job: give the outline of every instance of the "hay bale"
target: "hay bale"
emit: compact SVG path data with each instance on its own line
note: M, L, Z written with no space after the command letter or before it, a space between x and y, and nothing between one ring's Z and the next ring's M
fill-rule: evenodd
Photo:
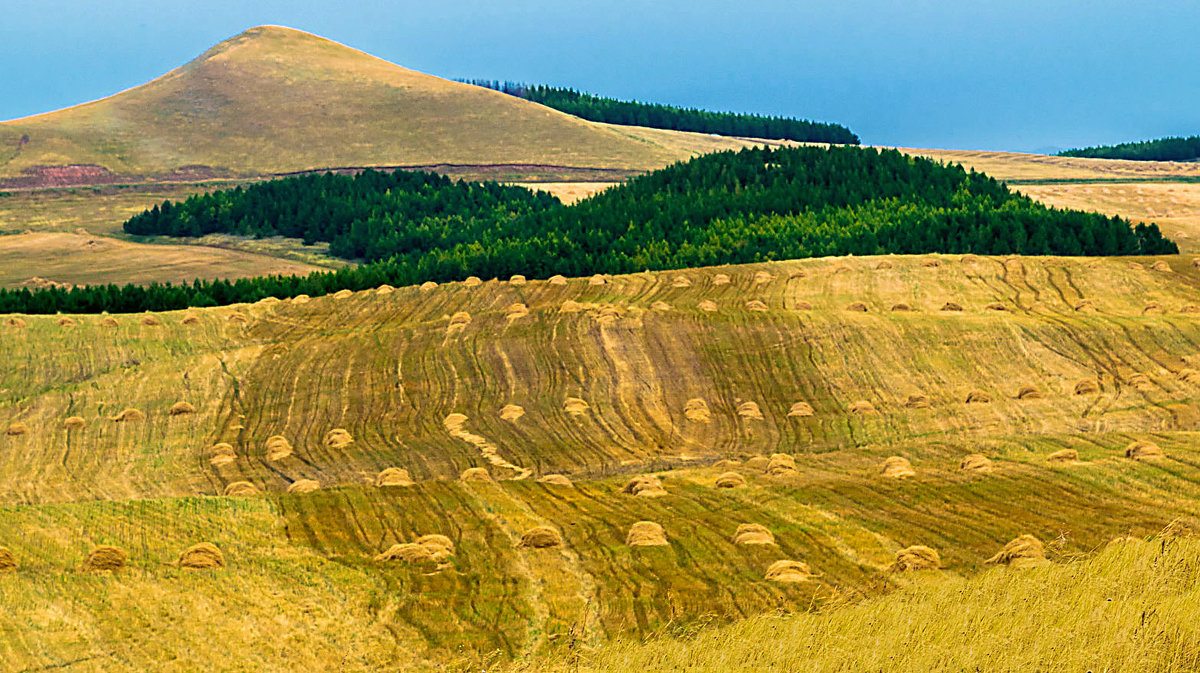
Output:
M672 310L670 305L665 302L661 301L656 301L651 304L651 309L658 311L668 311Z
M691 398L685 403L684 410L685 419L694 422L708 423L711 419L711 414L708 406L705 400L701 398Z
M564 412L572 416L580 416L586 413L590 407L586 401L580 398L574 397L567 397L564 401L563 406Z
M793 475L797 473L795 461L793 456L789 454L776 453L771 456L766 466L766 473L773 477L783 477Z
M573 487L573 484L567 476L560 474L548 474L541 477L537 480L540 483L557 486Z
M439 534L428 534L419 537L415 542L429 551L434 560L440 561L455 555L455 546L452 540L447 536Z
M141 411L135 408L126 408L115 416L111 418L112 421L121 423L126 422L134 422L146 420L146 415Z
M63 427L68 430L74 430L81 429L86 426L86 420L79 416L70 416L64 420Z
M397 467L389 467L382 470L375 478L374 485L379 488L390 487L407 487L415 485L409 473L406 469Z
M732 538L732 542L737 545L772 545L776 544L774 534L763 525L754 523L739 524Z
M928 257L921 260L921 266L927 268L935 268L940 267L941 263L939 259Z
M639 475L629 480L621 490L622 493L628 494L640 497L660 497L668 495L659 478L653 475Z
M272 435L267 439L265 444L266 452L266 457L268 461L278 461L293 455L293 448L290 442L286 438L281 435Z
M1091 299L1081 299L1073 304L1073 310L1077 312L1093 311L1095 310L1094 303Z
M1125 456L1128 458L1140 461L1151 461L1161 459L1164 455L1160 447L1153 443L1139 440L1131 443L1126 447Z
M759 300L750 300L746 302L745 306L747 310L757 312L765 312L769 310L768 306L763 302Z
M620 319L621 315L617 308L612 306L602 306L596 315L597 322L604 326L610 326L615 324Z
M1101 388L1098 382L1094 379L1085 379L1078 381L1074 388L1074 395L1088 395L1100 393Z
M844 264L839 263L833 266L831 270L831 275L838 275L848 273L852 270Z
M1182 368L1176 375L1179 380L1190 383L1200 383L1200 371L1190 368Z
M1161 314L1165 311L1161 303L1155 302L1150 302L1145 305L1142 312L1144 315L1149 314Z
M567 313L577 313L583 310L583 305L577 302L568 299L563 302L560 309L560 312Z
M538 526L524 532L518 547L525 548L542 549L560 546L563 542L561 535L557 530L548 526Z
M715 286L722 286L730 284L731 280L729 275L722 273L717 273L712 278L712 284Z
M1148 376L1142 373L1134 373L1128 377L1128 383L1140 390L1149 390L1154 388L1154 383Z
M883 260L876 264L875 269L878 270L884 270L893 269L893 264L887 260Z
M141 325L146 326L157 326L161 324L161 322L156 316L152 315L146 315L141 321Z
M771 461L766 456L760 455L755 455L746 460L744 464L746 469L756 471L765 472Z
M169 415L174 416L192 414L196 412L196 408L191 404L185 401L179 401L172 405L169 410Z
M1145 271L1145 266L1138 262L1132 262L1132 261L1128 263L1128 269L1136 271Z
M1050 463L1073 463L1079 461L1079 455L1077 450L1073 449L1065 449L1056 451L1046 456L1046 461Z
M1010 309L1005 304L998 302L993 302L985 305L985 310L998 311L1002 312L1007 311Z
M118 327L119 323L115 318L109 316L101 319L98 324L103 327L109 328L113 328Z
M60 317L56 322L57 325L61 327L73 327L78 326L79 323L73 319L68 317Z
M758 404L752 401L747 401L738 405L737 410L738 416L750 420L765 420Z
M292 494L304 494L314 492L321 489L321 485L318 481L310 479L299 479L290 484L287 489L287 493Z
M464 311L460 311L453 314L449 321L447 329L447 334L451 334L465 329L471 322L471 318L470 314Z
M1043 397L1042 393L1036 388L1032 386L1024 386L1017 392L1016 399L1022 400L1042 399Z
M117 571L125 567L128 561L128 554L121 548L109 545L99 545L92 550L82 563L82 570L89 572Z
M960 257L960 263L967 264L973 264L979 261L979 257L973 254L965 254Z
M753 278L753 284L758 285L770 283L773 279L773 275L768 272L764 271L758 271Z
M210 464L214 466L218 467L230 464L236 461L237 457L232 445L223 442L216 444L210 448Z
M505 317L510 321L522 318L528 316L530 312L528 306L523 303L518 302L509 305L506 310Z
M602 274L595 274L589 278L588 284L594 286L605 285L607 282L606 277Z
M1003 565L1013 568L1023 568L1044 566L1049 564L1043 543L1034 536L1025 534L1009 542L996 554L984 563Z
M501 408L499 415L502 420L513 422L515 422L525 414L523 407L513 404L508 404Z
M460 476L460 480L464 482L489 482L493 481L491 476L485 467L472 467L463 471Z
M793 404L790 408L787 415L789 417L810 417L814 416L815 412L812 406L806 402L801 401Z
M234 312L227 316L227 322L230 324L245 324L249 322L249 318L245 315L239 312Z
M11 436L21 436L27 434L29 431L27 424L23 422L12 422L7 428L4 435Z
M471 288L478 287L482 285L483 283L482 279L477 276L468 276L463 282L464 287Z
M928 570L938 570L942 567L939 552L929 547L921 545L915 545L897 551L895 560L888 569L893 572L906 572Z
M668 546L668 542L663 528L660 524L649 521L640 521L633 524L629 529L626 540L626 544L631 547L644 546Z
M811 581L816 577L807 564L793 560L778 560L771 564L765 574L765 580L784 583L799 583Z
M968 404L977 403L991 403L991 398L989 394L980 390L972 390L967 395L964 402Z
M941 308L942 311L956 312L960 312L964 310L961 305L955 302L945 302Z
M736 472L726 472L721 474L715 479L715 488L729 488L727 489L746 487L747 481L744 476Z
M355 442L352 436L347 430L340 428L334 428L327 432L323 438L323 443L326 447L336 449L344 448Z
M867 414L871 414L877 411L871 402L864 400L860 400L852 403L849 407L849 413L860 415Z
M348 289L343 289L333 294L332 293L332 298L338 300L346 299L352 297L354 293Z
M913 311L909 304L901 302L892 305L890 310L894 312L906 312Z
M527 280L525 276L520 274L513 274L508 281L510 285L517 286L522 286L526 284Z
M900 479L914 477L918 475L908 459L900 456L891 456L884 461L880 473L882 477L893 479Z
M1193 304L1189 304L1180 308L1180 312L1186 314L1191 314L1200 313L1200 305Z
M813 308L812 304L806 301L796 301L791 306L792 310L801 311L811 311Z
M698 307L701 311L710 312L714 312L718 310L716 303L710 300L703 300L697 304L697 309Z
M925 408L931 408L931 403L926 395L919 393L914 393L909 395L904 403L904 407L912 409Z
M566 277L562 275L553 275L548 279L549 285L563 286L567 285L568 281Z
M26 326L26 322L24 319L17 317L10 317L6 322L7 326L14 328L23 328Z
M692 281L686 276L681 275L673 277L671 284L671 288L687 288L692 286Z
M788 280L802 279L806 277L805 271L801 269L791 269L788 273Z
M301 305L309 303L311 299L307 294L301 294L297 295L291 299L291 303L295 305Z
M419 544L413 543L403 543L401 544L394 544L385 551L376 556L374 560L381 563L392 562L402 562L417 565L431 565L435 563L434 558L429 549Z
M852 312L859 312L866 313L869 309L866 303L860 301L856 301L849 304L846 308L846 310Z
M247 481L235 481L227 485L223 492L223 496L236 497L245 497L259 495L261 492L255 485Z
M734 459L722 459L714 463L712 467L719 468L729 468L736 467L741 465L741 461Z
M14 572L18 567L17 559L14 553L9 549L5 547L0 547L0 573L7 572Z
M993 467L993 461L981 454L969 454L963 458L960 464L960 469L964 471L986 473L991 471Z
M395 290L394 287L387 284L383 284L376 288L375 293L378 296L384 296L392 294Z
M438 287L438 283L431 281L424 281L419 287L420 291L427 292L432 290Z
M189 547L180 554L178 561L179 567L190 569L210 569L221 568L225 566L225 558L220 549L210 542L202 542Z

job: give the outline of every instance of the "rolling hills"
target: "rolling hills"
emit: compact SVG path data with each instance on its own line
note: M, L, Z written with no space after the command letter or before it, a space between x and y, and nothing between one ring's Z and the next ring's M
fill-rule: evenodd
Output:
M641 637L759 614L862 600L907 587L907 577L887 570L898 549L919 543L939 550L947 576L973 577L1003 544L1025 532L1045 540L1053 563L1066 563L1120 535L1148 536L1177 520L1195 527L1200 479L1197 271L1189 257L1124 259L946 256L831 258L560 281L460 283L134 316L28 316L3 325L0 460L0 545L13 550L19 566L0 576L0 630L5 660L29 669L82 661L95 668L178 668L199 661L221 669L341 666L345 670L487 666L501 660L563 655L619 637ZM447 535L454 553L435 565L376 560L392 546L430 534ZM210 540L226 553L226 567L197 572L174 565L184 546ZM126 569L97 575L78 568L96 544L117 544L131 555ZM818 576L796 584L766 580L765 570L779 559L803 560ZM663 525L667 546L627 546L629 526L643 519ZM774 545L744 546L729 541L742 523L764 524L776 539ZM643 497L621 492L632 476L657 474L666 495ZM522 535L549 525L564 541L547 549L521 545ZM880 474L891 455L910 460L916 476L894 480ZM1137 440L1162 448L1158 461L1124 457ZM969 453L991 459L990 472L963 471ZM724 471L742 475L744 488L714 488ZM794 470L762 467L775 452L790 455ZM406 469L397 486L377 486L382 470ZM549 474L566 474L573 486L541 482ZM267 448L275 434L287 440L288 452ZM1047 460L1064 449L1078 454L1064 463Z

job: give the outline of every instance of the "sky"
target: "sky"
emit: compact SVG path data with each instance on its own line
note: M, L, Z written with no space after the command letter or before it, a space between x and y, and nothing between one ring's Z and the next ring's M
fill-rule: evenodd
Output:
M203 0L0 0L0 119L12 119L98 98L138 85L192 59L213 44L258 24L278 24L313 32L413 69L445 77L500 79L565 86L609 96L713 109L791 116L846 124L870 144L941 148L1043 151L1172 135L1200 135L1200 4L1191 0L826 0L719 0L553 0L324 0Z

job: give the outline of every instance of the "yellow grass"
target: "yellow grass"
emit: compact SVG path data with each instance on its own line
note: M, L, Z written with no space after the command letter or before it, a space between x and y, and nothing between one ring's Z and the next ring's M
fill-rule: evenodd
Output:
M1183 252L1200 252L1200 183L1104 183L1097 184L1023 185L1018 187L1019 191L1046 204L1058 207L1087 210L1122 216L1136 222L1155 222L1170 237L1177 242Z

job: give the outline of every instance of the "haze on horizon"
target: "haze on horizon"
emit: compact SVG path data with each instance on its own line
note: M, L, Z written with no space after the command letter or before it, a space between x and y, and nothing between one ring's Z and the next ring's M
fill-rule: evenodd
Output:
M4 0L5 20L0 27L0 119L13 119L96 99L142 83L192 59L213 44L258 24L286 25L336 40L406 67L445 77L504 79L571 87L603 95L715 109L777 114L847 124L868 143L922 147L1035 151L1200 133L1200 72L1190 66L1200 60L1200 47L1191 34L1200 22L1200 6L1179 0L1133 4L1115 0L983 3L919 0L903 3L863 0L830 3L771 1L733 3L699 0L646 3L618 0L598 8L587 3L535 0L507 4L468 0L427 3L356 0L335 4L271 0L250 4L226 0L172 3L129 0L97 5L75 0Z

